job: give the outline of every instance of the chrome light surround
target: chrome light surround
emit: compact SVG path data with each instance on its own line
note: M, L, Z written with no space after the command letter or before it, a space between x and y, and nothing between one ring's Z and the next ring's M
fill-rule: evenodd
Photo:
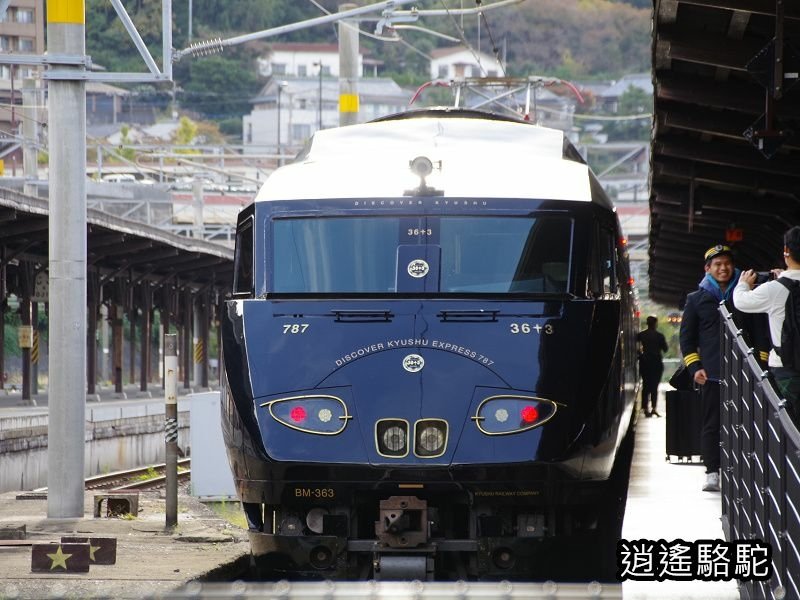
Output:
M292 429L306 433L320 435L337 435L345 429L348 420L352 419L352 415L349 415L345 402L339 397L321 394L311 394L276 399L259 405L267 408L272 418L283 425ZM293 418L293 412L297 416L302 409L306 417L301 420Z
M415 422L414 427L414 455L418 457L427 459L440 457L445 453L447 446L449 430L447 422L441 419L422 419Z
M410 444L409 429L410 431L409 422L404 419L395 418L379 419L375 425L375 437L376 451L380 456L388 458L403 458L408 456ZM391 435L393 429L400 430L394 432L395 440L401 443L400 447L394 450L390 447L390 443L386 438L387 434Z
M475 415L471 417L480 431L487 435L508 435L527 431L540 426L552 419L557 411L558 404L554 401L534 396L529 396L510 394L508 395L496 395L485 398L479 405ZM533 407L537 415L535 419L527 423L521 416L521 411L529 407Z

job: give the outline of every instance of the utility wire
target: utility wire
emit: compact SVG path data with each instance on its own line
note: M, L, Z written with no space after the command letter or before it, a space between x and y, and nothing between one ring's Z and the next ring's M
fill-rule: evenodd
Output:
M480 17L483 21L485 25L492 46L492 50L499 65L504 77L507 76L506 69L500 57L500 51L496 44L488 21L486 17L484 12L480 12ZM476 2L479 6L481 0L476 0Z

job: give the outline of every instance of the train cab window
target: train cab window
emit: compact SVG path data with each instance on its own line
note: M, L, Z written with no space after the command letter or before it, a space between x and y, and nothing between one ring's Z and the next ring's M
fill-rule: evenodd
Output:
M396 258L399 235L399 219L392 217L333 217L329 218L304 218L276 219L273 223L273 253L274 257L272 291L278 293L385 293L395 291Z
M600 226L596 231L592 252L589 287L593 295L598 297L617 293L617 285L615 269L615 237L612 231L606 227Z
M430 247L430 255L438 257L438 292L453 294L517 293L562 294L568 292L572 241L572 219L567 216L547 216L543 217L430 215L429 216L375 217L281 218L273 220L273 271L271 291L275 293L396 293L398 272L399 249L417 245Z
M253 290L253 219L250 218L240 224L237 230L236 237L234 264L234 274L233 291L234 295L251 295Z
M572 223L569 217L466 217L441 217L440 222L442 255L441 292L510 293L566 293L568 284Z

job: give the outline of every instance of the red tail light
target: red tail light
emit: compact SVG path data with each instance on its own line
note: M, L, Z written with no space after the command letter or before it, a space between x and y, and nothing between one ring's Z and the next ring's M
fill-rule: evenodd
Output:
M307 417L307 413L305 408L301 406L296 406L291 409L290 414L290 418L296 423L300 423L304 421Z
M529 405L522 408L520 415L522 422L527 424L532 423L538 419L539 414L538 410L533 406Z

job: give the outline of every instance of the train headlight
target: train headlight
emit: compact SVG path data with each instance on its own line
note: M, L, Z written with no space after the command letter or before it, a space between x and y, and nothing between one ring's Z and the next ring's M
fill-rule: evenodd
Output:
M414 451L416 456L423 458L434 458L442 455L445 451L447 439L447 425L446 421L435 419L426 419L415 422L415 442Z
M557 409L557 404L553 401L532 396L512 395L498 395L486 398L479 405L475 416L471 417L480 431L488 435L502 435L522 432L542 425L553 417Z
M345 403L338 397L326 395L309 395L305 396L296 396L274 400L260 405L267 408L270 414L276 421L290 428L308 433L324 435L336 435L345 429L348 420L352 418L348 413Z
M409 450L408 443L408 437L409 425L407 421L400 419L382 419L377 422L375 431L377 451L382 456L392 458L401 458L406 456Z

